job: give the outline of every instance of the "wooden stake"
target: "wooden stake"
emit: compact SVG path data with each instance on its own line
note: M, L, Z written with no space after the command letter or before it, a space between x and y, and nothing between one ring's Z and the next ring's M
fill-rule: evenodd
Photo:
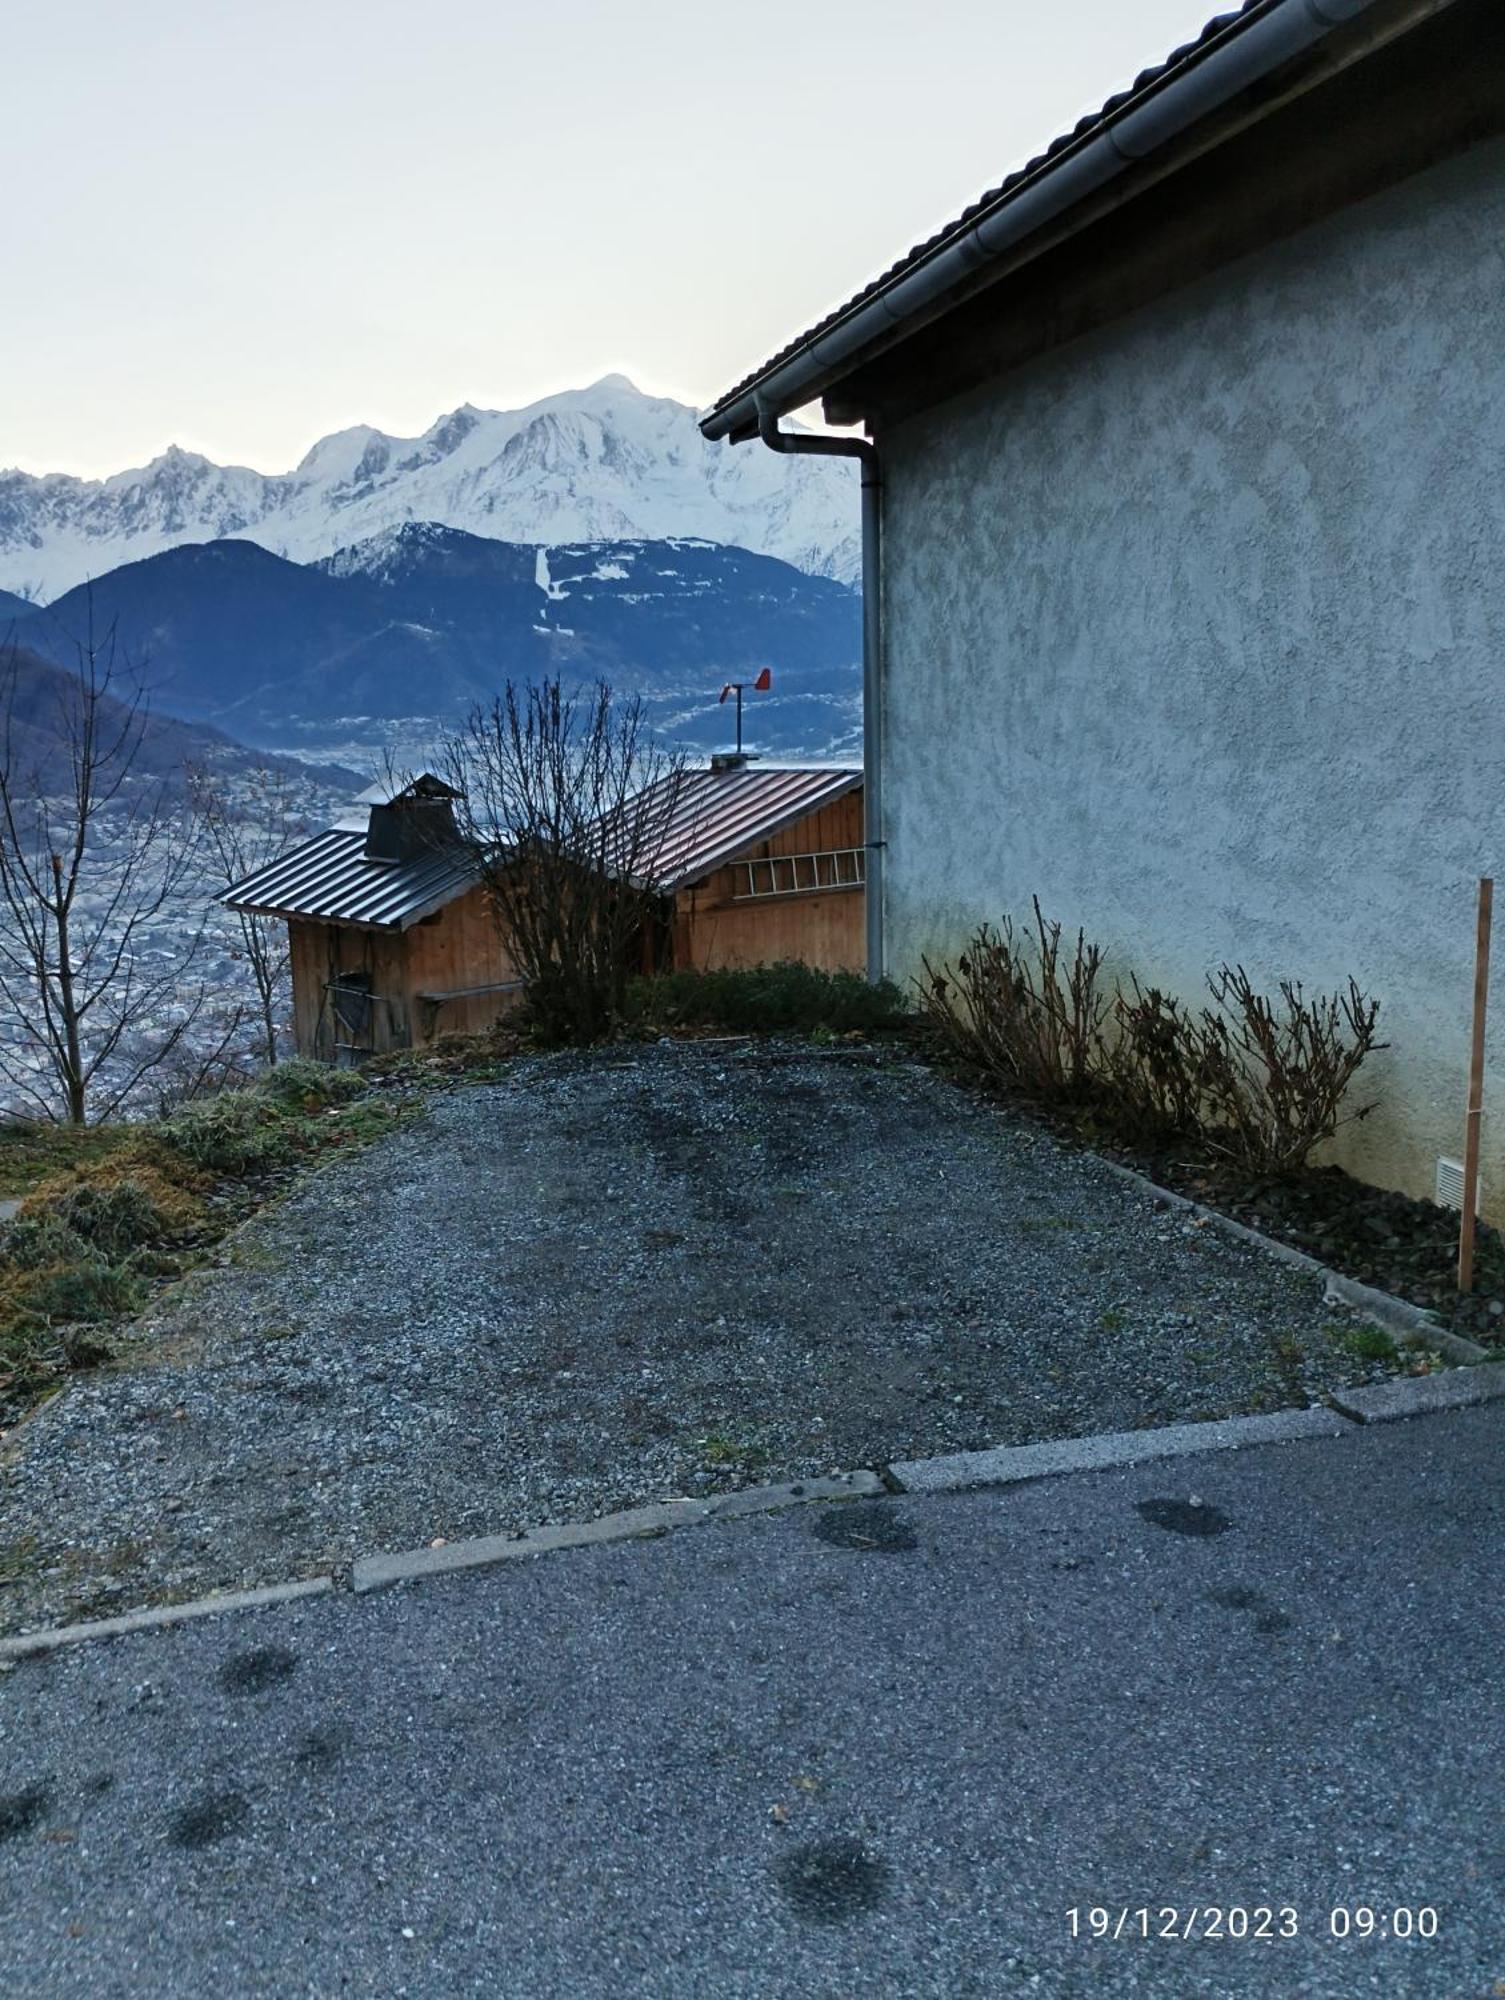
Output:
M1458 1267L1458 1291L1465 1294L1472 1290L1483 1094L1483 1080L1493 881L1486 877L1479 880L1472 1034L1466 1128Z

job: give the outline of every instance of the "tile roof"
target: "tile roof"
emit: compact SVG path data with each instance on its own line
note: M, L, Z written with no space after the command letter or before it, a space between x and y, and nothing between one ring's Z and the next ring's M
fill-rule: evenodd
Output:
M1071 130L1054 138L1043 151L981 195L952 221L915 246L879 276L784 347L718 399L709 415L740 399L763 378L923 262L1052 163L1056 157L1088 137L1138 95L1190 64L1212 43L1256 13L1267 12L1272 0L1244 0L1244 4L1214 16L1196 37L1175 49L1161 62L1141 71L1130 85L1109 97L1101 107L1084 115Z
M400 863L375 861L365 857L366 827L363 819L359 827L341 826L330 829L232 886L220 898L232 908L255 913L401 931L459 896L476 883L479 871L469 850L449 844Z
M655 830L653 851L641 871L664 894L707 875L739 853L862 785L862 769L849 766L743 766L722 770L694 770L660 780L661 789L674 788L666 800L663 826Z

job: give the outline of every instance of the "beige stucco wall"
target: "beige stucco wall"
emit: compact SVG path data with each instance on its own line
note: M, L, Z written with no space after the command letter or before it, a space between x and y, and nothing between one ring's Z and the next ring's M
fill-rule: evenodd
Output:
M1505 859L1505 145L1489 143L885 435L886 928L889 969L902 977L1003 911L1024 915L1035 892L1048 912L1102 940L1117 965L1193 995L1210 965L1236 958L1269 985L1285 974L1331 988L1351 973L1381 998L1390 1051L1373 1064L1381 1111L1342 1143L1339 1157L1376 1180L1429 1194L1437 1155L1460 1152L1477 876ZM1486 1128L1486 1211L1505 1220L1505 1010L1497 1013Z

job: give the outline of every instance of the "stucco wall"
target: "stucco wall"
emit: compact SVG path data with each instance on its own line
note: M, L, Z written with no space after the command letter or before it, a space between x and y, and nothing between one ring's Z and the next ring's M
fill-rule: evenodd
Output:
M1339 1152L1372 1179L1431 1193L1435 1155L1460 1152L1477 876L1505 859L1505 145L1492 142L885 435L886 919L890 970L912 974L922 952L950 952L980 919L1028 911L1029 899L1102 940L1118 966L1192 994L1210 965L1237 958L1261 979L1334 986L1352 972L1381 999L1390 1052L1373 1065L1383 1108ZM1486 1211L1505 1218L1505 993L1498 982L1485 1128Z

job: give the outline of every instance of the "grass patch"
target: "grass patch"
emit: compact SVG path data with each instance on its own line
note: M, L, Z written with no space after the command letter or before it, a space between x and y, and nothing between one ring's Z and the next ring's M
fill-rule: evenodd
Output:
M823 971L795 961L751 968L672 972L633 980L625 1001L628 1026L647 1031L680 1028L718 1028L735 1032L804 1032L820 1038L899 1027L910 1017L902 992L888 981L871 984L856 973Z
M719 1470L741 1464L754 1465L767 1459L767 1450L753 1434L716 1431L695 1440L702 1465L709 1470Z
M135 1128L126 1125L66 1126L37 1121L0 1119L0 1200L24 1196L40 1183L84 1165L102 1160L132 1141Z
M179 1275L263 1197L277 1177L344 1147L355 1147L393 1128L395 1106L373 1094L360 1074L299 1060L280 1067L257 1084L192 1102L159 1123L11 1134L5 1143L24 1148L30 1187L16 1216L0 1226L0 1423L14 1417L67 1370L96 1364L113 1351L99 1330L134 1316L148 1303L154 1281Z
M1335 1345L1358 1358L1379 1361L1394 1360L1397 1350L1395 1340L1386 1330L1372 1324L1366 1324L1355 1327L1333 1323L1325 1329Z

